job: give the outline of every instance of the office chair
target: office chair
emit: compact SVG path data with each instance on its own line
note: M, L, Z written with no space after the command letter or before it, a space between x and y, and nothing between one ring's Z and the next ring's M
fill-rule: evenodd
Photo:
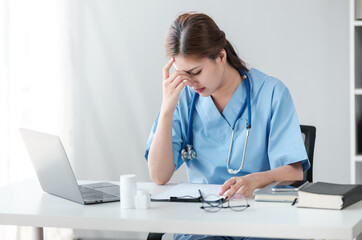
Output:
M312 182L313 178L312 174L313 172L313 162L314 150L316 134L316 128L313 126L304 125L300 125L302 135L307 154L311 165L309 169L305 172L304 171L304 175L303 179ZM148 240L161 240L164 233L149 233L147 239Z
M314 126L300 125L306 151L310 162L310 169L309 167L308 171L304 172L304 180L308 180L309 182L313 182L313 175L312 177L313 169L313 162L314 150L316 134L316 129Z

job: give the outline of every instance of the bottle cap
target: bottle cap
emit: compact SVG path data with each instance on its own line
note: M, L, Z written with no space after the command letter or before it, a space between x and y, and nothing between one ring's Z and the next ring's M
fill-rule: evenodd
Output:
M134 174L128 174L126 175L122 175L120 176L120 180L121 184L123 182L136 182L136 175Z

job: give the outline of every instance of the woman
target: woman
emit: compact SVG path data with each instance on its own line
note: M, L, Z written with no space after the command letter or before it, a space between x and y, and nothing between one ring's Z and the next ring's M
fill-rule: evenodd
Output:
M288 90L282 82L253 68L249 70L238 56L222 31L208 15L196 13L186 13L177 17L170 28L165 45L167 55L170 59L163 69L163 98L161 110L153 126L147 145L145 156L147 158L151 180L158 184L166 184L177 169L186 161L189 182L199 183L223 184L219 194L229 197L236 193L252 196L254 190L276 181L291 180L302 180L303 174L310 166L301 135L299 123L292 99ZM202 239L201 236L179 236L175 238L186 239ZM193 150L186 147L191 140L196 153L192 158ZM173 64L176 70L171 76L169 70ZM188 126L191 130L188 135Z

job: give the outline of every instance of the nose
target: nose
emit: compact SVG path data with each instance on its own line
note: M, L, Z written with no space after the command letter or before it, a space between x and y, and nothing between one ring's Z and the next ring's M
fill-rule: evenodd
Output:
M193 87L197 86L197 79L196 81L195 77L191 77L190 79L191 79L190 85L188 86Z

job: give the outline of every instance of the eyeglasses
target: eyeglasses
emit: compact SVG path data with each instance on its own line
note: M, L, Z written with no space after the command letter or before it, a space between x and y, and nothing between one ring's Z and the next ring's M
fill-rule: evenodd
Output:
M223 208L229 208L234 211L242 211L249 207L250 206L248 203L247 199L244 195L236 193L232 197L228 198L220 198L220 196L213 194L202 196L202 194L200 190L199 191L200 195L200 199L202 203L202 205L200 208L208 212L217 212L221 210ZM223 203L227 203L226 207Z

